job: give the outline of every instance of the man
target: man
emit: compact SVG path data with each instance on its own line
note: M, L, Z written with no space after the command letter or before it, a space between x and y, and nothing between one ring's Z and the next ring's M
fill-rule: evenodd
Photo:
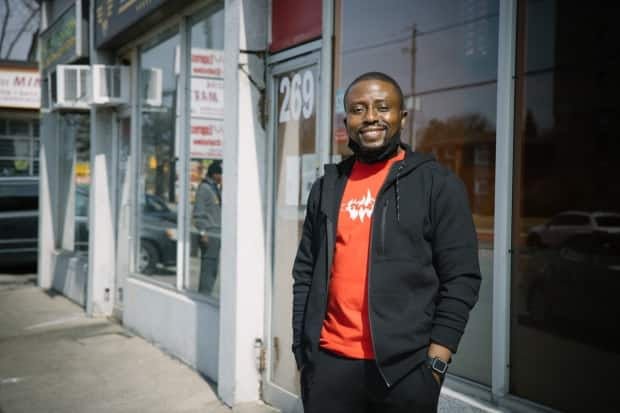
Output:
M302 397L305 413L390 412L436 412L443 376L462 335L471 309L476 302L481 278L478 263L477 239L463 184L456 176L436 162L432 156L414 152L399 140L406 117L401 89L393 79L382 73L372 72L360 76L351 83L344 96L349 146L355 154L337 165L326 165L325 175L314 184L310 194L300 243L293 269L293 350L301 376Z
M218 271L219 264L221 221L221 194L220 190L222 182L222 168L220 162L215 161L209 165L206 175L198 187L196 192L193 216L194 218L194 224L199 231L200 235L201 265L200 270L199 291L208 294L212 293Z

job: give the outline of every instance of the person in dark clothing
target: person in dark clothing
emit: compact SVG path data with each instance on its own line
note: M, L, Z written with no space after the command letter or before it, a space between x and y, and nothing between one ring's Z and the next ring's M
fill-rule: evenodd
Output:
M326 165L324 176L315 182L310 193L300 243L293 267L293 351L301 376L302 399L305 413L390 412L435 412L443 379L452 355L456 351L470 312L477 300L481 279L478 260L477 238L464 186L460 179L428 155L415 152L399 140L406 119L401 88L393 79L383 73L371 72L360 76L351 83L344 96L349 146L355 155L335 165Z
M221 241L221 198L222 170L221 163L216 161L210 164L207 170L207 174L197 188L193 213L194 223L200 234L201 265L200 269L199 292L211 294L217 277L219 265L219 257Z

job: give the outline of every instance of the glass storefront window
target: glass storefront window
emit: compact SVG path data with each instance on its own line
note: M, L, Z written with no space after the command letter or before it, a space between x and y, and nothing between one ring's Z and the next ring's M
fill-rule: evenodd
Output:
M190 173L189 178L190 197L190 251L189 278L185 288L191 291L196 291L215 298L219 297L219 282L221 242L221 202L223 167L222 163L224 98L223 87L224 12L224 8L222 4L193 19L191 26L191 38L190 75L191 95L188 97L191 115L189 120L190 128Z
M433 153L439 161L459 176L466 185L477 231L480 248L479 253L483 281L478 304L471 313L469 323L449 372L486 385L491 383L491 336L493 248L496 95L498 32L498 0L427 1L415 0L391 0L386 2L341 0L336 2L336 34L334 72L335 101L332 142L332 152L336 160L349 154L342 101L345 89L355 77L365 72L380 71L392 76L402 87L409 120L401 138L417 151Z
M55 248L87 254L89 243L89 202L91 178L90 163L90 117L88 113L68 112L57 115L59 127L58 135L61 139L62 150L60 155L58 175L60 179L59 194L60 201L70 203L60 207L58 219L60 228Z
M86 114L75 114L72 121L75 139L75 160L74 173L75 195L75 241L74 250L87 254L89 247L89 197L91 181L90 158L90 117Z
M620 189L616 182L620 172L620 145L613 124L620 116L617 102L620 47L615 37L618 5L597 2L584 4L546 0L531 0L518 2L515 122L512 249L510 393L565 412L612 411L620 402L615 375L620 367L620 353L615 339L620 310L615 300L620 285Z
M10 119L0 118L0 177L17 176L30 176L38 174L38 146L39 142L38 138L39 124L38 119Z
M179 78L178 66L176 64L176 51L179 45L179 36L177 32L166 32L140 49L140 78L141 94L140 98L141 156L138 181L138 251L135 271L149 276L161 282L176 285L177 265L177 207L178 197L177 164L179 157L176 136L178 99L177 95Z

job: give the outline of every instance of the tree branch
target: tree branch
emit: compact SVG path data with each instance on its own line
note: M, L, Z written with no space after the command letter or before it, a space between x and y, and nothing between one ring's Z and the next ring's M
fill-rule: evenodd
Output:
M4 39L6 34L7 26L10 14L10 7L9 2L8 0L4 0L6 13L4 17L0 33L0 54L1 54L3 43L4 45Z
M37 4L34 5L29 2L30 1L22 0L23 5L29 9L31 11L32 11L39 8L39 5Z
M8 50L5 56L6 58L10 58L10 53L11 55L12 50L19 39L28 27L29 24L32 20L38 13L39 12L39 8L35 8L31 13L27 19L23 24L19 31L14 38L9 46Z

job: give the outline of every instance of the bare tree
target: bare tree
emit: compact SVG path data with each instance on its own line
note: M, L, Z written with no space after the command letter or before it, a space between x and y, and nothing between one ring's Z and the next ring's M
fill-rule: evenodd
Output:
M6 33L9 19L11 13L11 9L10 4L8 0L4 0L5 9L5 13L2 24L2 27L0 27L0 50L1 52L3 46Z
M36 2L26 0L16 1L3 0L5 11L0 29L0 56L6 59L10 59L16 45L29 29L33 21L39 17L40 13L40 5ZM18 26L14 28L15 35L9 40L9 22L14 20L20 16L13 17L15 6L27 12L27 16L19 21ZM36 35L37 31L36 28L32 36L30 49ZM9 41L3 56L1 55L5 45Z

